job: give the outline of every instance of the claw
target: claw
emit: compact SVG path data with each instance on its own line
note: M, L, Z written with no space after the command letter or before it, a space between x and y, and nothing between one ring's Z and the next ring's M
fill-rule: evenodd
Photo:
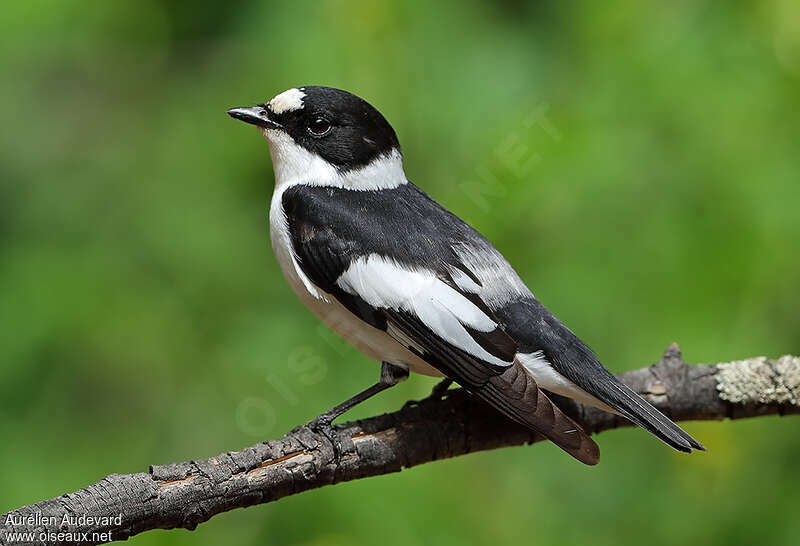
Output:
M445 378L434 386L428 398L440 400L444 397L449 388L452 384L453 380L449 378Z
M333 453L333 460L337 462L340 458L340 452L336 438L336 432L332 424L333 418L327 414L323 414L310 421L305 425L308 429L325 437L331 445Z
M440 401L445 397L447 392L453 381L453 379L445 378L434 386L428 396L418 401L412 400L408 401L404 404L403 409L414 407L416 407L426 402L436 402Z

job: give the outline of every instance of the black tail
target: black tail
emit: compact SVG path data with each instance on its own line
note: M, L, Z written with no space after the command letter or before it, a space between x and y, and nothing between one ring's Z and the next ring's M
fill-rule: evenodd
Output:
M625 417L637 425L651 433L676 450L689 453L694 449L705 451L705 447L676 424L640 396L609 373L613 379L613 383L607 386L615 391L613 395L601 399L615 409Z
M612 408L635 424L651 433L676 450L689 453L694 449L706 451L701 444L643 398L619 380L601 364L585 345L587 351L583 355L579 373L575 373L576 367L568 368L570 375L564 374L581 388Z

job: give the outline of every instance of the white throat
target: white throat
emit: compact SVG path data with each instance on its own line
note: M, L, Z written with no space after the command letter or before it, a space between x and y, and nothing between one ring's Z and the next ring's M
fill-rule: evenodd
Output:
M300 183L310 185L335 187L363 191L395 188L407 182L402 163L402 157L398 149L393 149L390 153L379 157L364 167L343 174L333 165L318 155L310 152L298 144L288 135L282 131L273 129L263 129L262 131L269 144L274 169L276 190Z

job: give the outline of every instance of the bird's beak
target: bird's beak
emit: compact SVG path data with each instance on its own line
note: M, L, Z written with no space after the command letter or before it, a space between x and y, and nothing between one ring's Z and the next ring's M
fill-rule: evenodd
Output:
M269 119L269 112L263 107L258 106L256 107L240 107L231 109L227 111L228 115L236 119L267 129L282 129L281 125Z

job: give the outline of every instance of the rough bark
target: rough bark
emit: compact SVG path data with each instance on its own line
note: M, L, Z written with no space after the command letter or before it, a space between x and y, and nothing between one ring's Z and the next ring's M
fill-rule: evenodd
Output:
M336 426L335 451L330 439L299 426L280 439L205 459L150 467L149 472L124 475L113 474L81 490L21 508L0 516L0 544L68 543L77 538L85 545L125 539L149 529L193 528L221 512L272 501L318 487L393 472L419 464L478 451L541 441L541 437L507 420L459 389L449 391L444 399L432 398L408 404L397 412ZM671 345L657 364L620 375L621 379L674 420L715 420L800 413L800 358L787 356L773 361L762 358L723 364L686 366L677 345ZM631 424L619 417L557 397L557 403L591 434ZM12 540L11 533L33 532L30 542ZM121 516L121 521L80 521L80 516L115 518ZM46 532L69 535L40 537Z

